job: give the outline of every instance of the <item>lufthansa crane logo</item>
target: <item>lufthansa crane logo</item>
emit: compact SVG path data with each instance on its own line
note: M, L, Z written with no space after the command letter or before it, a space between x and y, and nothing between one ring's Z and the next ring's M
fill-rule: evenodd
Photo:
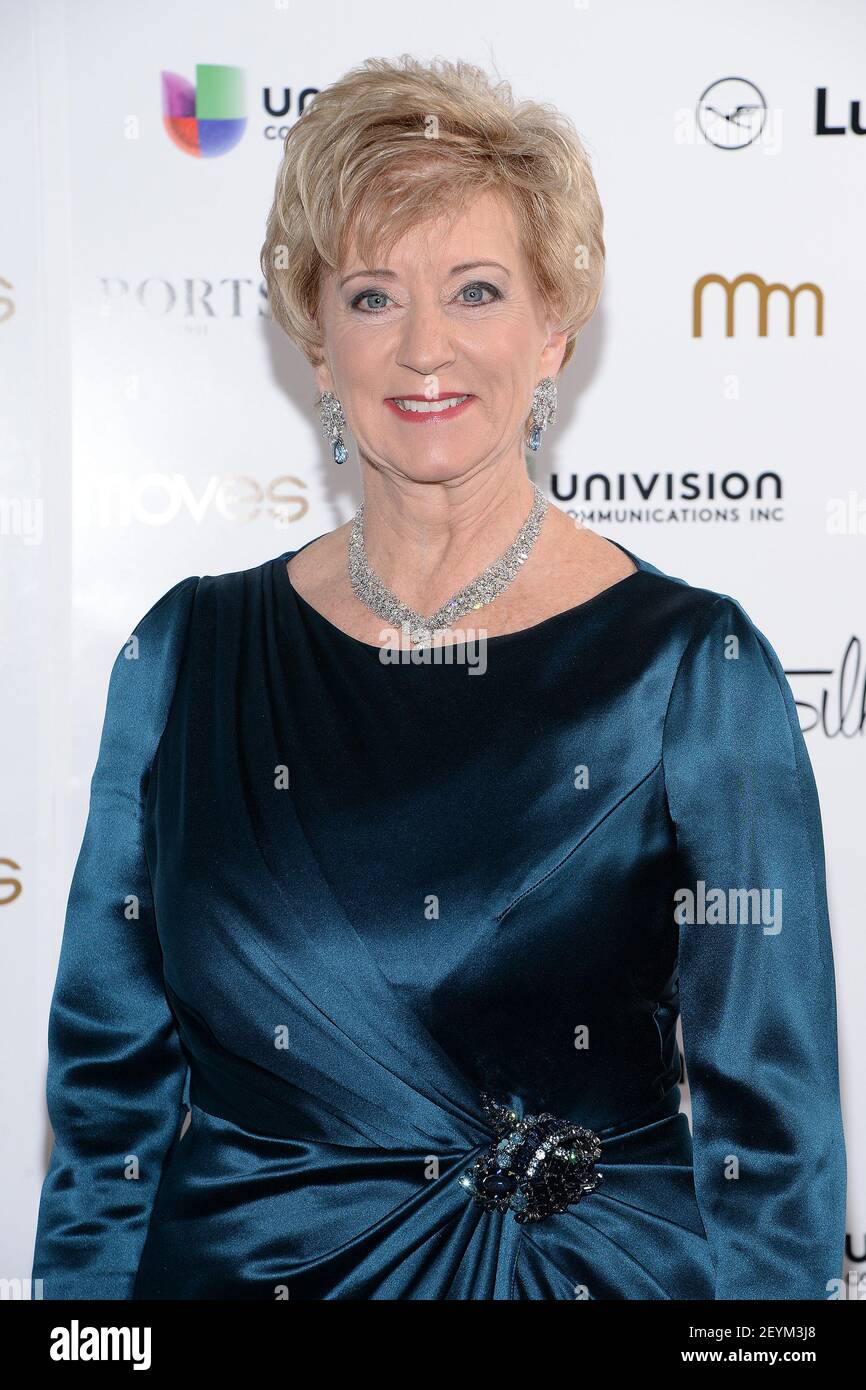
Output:
M738 77L729 77L716 81L706 88L698 100L696 116L698 126L707 141L716 147L724 150L741 149L753 143L762 134L767 114L766 101L757 86L749 80Z

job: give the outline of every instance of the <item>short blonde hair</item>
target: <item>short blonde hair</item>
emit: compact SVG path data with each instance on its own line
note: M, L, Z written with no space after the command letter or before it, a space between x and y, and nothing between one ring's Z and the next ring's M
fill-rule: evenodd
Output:
M437 214L454 213L483 190L501 191L513 208L521 243L541 296L568 338L562 366L571 358L578 333L591 318L600 297L604 272L603 212L587 154L570 119L551 105L513 99L509 82L492 83L485 71L466 62L437 58L425 64L405 54L394 60L371 58L316 94L287 134L260 258L273 317L314 366L322 360L322 338L317 318L322 268L340 268L351 233L363 262L372 268L408 228Z

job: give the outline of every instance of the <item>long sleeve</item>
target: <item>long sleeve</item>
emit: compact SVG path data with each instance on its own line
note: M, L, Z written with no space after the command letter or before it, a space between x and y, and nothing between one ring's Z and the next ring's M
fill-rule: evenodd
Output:
M716 1299L827 1299L831 1282L842 1277L846 1203L846 1157L840 1103L834 965L827 902L821 817L815 781L789 685L776 653L736 600L722 595L702 616L683 655L671 691L663 738L663 765L668 805L676 836L675 919L678 925L680 1010L691 1099L696 1193L713 1260Z
M72 879L48 1026L47 1107L54 1133L54 1148L40 1198L32 1278L43 1280L44 1299L130 1299L165 1154L179 1129L186 1065L162 983L162 968L148 868L143 847L143 818L152 762L169 713L197 583L193 575L173 586L147 611L114 661L84 835Z

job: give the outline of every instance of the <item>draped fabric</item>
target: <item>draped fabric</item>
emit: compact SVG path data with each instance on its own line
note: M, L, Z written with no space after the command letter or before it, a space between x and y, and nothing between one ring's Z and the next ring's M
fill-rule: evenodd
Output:
M839 1095L834 975L818 795L791 693L775 652L736 600L670 576L626 550L637 569L590 600L523 631L488 639L482 671L471 642L452 649L452 662L382 662L379 648L344 634L292 588L285 553L249 570L182 579L147 612L114 663L83 843L73 877L49 1025L48 1107L56 1141L41 1197L33 1272L48 1299L821 1299L843 1270L846 1164ZM527 1224L476 1203L459 1180L493 1139L481 1102L484 1091L524 1115L542 1112L592 1128L601 1141L600 1186L563 1212ZM692 1131L680 1105L679 1015L692 1102Z

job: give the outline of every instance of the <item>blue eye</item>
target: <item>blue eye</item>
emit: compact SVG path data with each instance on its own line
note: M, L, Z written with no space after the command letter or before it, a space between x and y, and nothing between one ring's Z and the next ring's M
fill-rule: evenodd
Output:
M493 298L489 300L480 299L470 300L463 299L462 303L468 307L480 307L503 298L502 294L496 286L486 282L471 282L463 287L457 294L461 296L469 292L489 292ZM391 297L382 291L369 290L359 292L350 302L350 308L371 315L380 314L385 306L364 309L360 309L361 304L369 300L387 301Z
M484 282L474 282L471 284L464 286L460 293L464 294L468 291L489 291L497 300L502 298L501 292L494 285ZM486 302L492 302L483 300L469 301L464 300L464 303L470 304L471 303L481 305Z
M383 300L389 298L384 292L374 291L365 291L357 295L351 302L351 307L356 309L363 300L370 299L378 299ZM367 310L367 312L379 312L376 310Z

